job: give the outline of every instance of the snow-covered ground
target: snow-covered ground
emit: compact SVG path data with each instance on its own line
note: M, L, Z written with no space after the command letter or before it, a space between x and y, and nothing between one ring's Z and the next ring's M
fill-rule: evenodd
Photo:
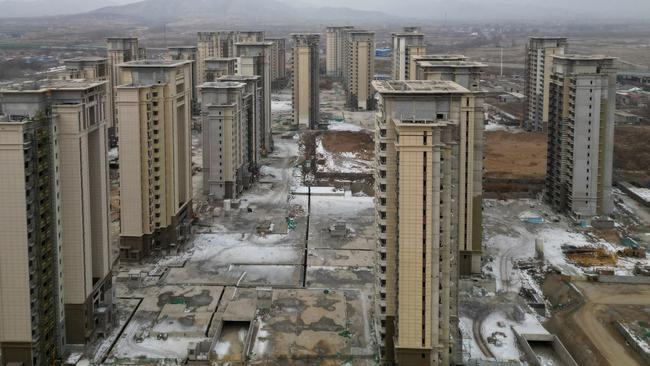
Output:
M361 126L356 124L346 122L342 122L330 121L329 124L328 129L332 131L347 131L356 132L361 131L366 129Z
M373 162L371 161L361 159L360 154L351 152L333 153L326 150L323 145L322 140L318 137L316 151L318 157L324 159L325 163L324 165L319 166L319 171L334 173L372 173L373 169Z

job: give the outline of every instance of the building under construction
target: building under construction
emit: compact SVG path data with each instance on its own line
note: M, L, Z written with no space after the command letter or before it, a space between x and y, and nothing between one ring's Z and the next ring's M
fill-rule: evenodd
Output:
M319 102L320 103L319 91L320 83L320 58L319 53L320 35L316 34L292 34L293 48L291 63L292 67L291 82L293 93L293 126L297 128L306 129L315 129L320 122Z

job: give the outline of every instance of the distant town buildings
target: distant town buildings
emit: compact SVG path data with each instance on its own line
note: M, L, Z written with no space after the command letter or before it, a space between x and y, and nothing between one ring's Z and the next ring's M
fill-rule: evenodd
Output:
M393 70L392 74L394 80L411 80L411 65L412 59L416 56L426 55L426 47L424 43L424 35L419 32L419 28L415 27L405 27L403 32L392 34L393 52Z
M2 302L0 309L0 349L3 364L50 365L60 356L65 344L85 344L99 337L105 337L112 326L112 259L110 251L110 225L107 152L107 121L109 113L107 82L92 80L49 80L26 83L0 91L0 162L3 208L0 223L2 253L0 257Z
M567 38L561 37L531 37L526 48L525 67L525 82L524 93L527 99L524 114L524 127L526 130L539 132L544 131L548 124L549 112L549 90L553 67L553 56L564 54L568 45Z
M467 271L475 264L471 255L473 243L477 243L480 252L480 231L476 232L471 220L480 218L481 196L474 196L472 192L481 191L481 174L475 174L482 169L482 154L474 147L483 145L476 139L483 127L482 97L452 81L430 81L376 81L372 84L380 95L376 125L377 170L375 179L378 249L378 308L380 327L382 356L387 362L402 365L450 365L460 351L457 304L459 267L467 266ZM480 254L477 259L480 267Z
M302 128L311 129L316 128L320 121L319 106L319 85L320 81L319 66L319 53L320 35L316 34L292 34L293 46L292 58L291 62L292 66L292 77L291 82L293 93L293 125L298 128Z
M554 208L580 218L611 214L613 210L612 185L614 136L616 101L616 72L613 58L604 56L556 55L553 59L552 77L549 86L549 108L547 174L546 183L546 199Z
M125 122L119 131L120 143L120 154L121 241L120 256L123 260L140 260L162 250L172 250L182 245L188 237L192 206L191 141L191 89L192 69L190 61L157 60L143 60L119 64L120 76L116 102L120 120Z

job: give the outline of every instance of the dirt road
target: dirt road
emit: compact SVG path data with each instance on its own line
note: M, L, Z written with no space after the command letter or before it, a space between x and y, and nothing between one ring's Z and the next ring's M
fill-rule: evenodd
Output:
M601 319L609 306L616 305L634 305L645 306L650 304L650 286L637 286L638 290L632 292L626 287L618 285L597 285L585 283L577 283L576 285L589 301L573 315L574 319L601 354L611 365L624 366L642 365L632 354L633 350L628 346L624 344L612 334L613 330L609 329L605 326L606 319ZM619 290L621 293L611 293Z

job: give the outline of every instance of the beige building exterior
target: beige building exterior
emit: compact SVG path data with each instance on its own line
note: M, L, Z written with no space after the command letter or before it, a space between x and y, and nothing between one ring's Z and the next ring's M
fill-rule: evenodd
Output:
M567 38L561 37L531 37L526 48L525 67L525 82L524 93L526 96L526 101L524 115L524 129L537 132L545 131L548 124L549 112L549 91L553 69L553 57L556 55L562 55L566 52L568 45Z
M421 56L426 54L426 47L424 43L424 35L419 32L419 28L407 27L404 32L398 33L394 33L392 36L393 50L393 68L392 77L396 80L411 80L411 63L413 58L417 56Z
M346 93L346 103L349 108L363 110L374 109L374 89L371 84L374 77L375 51L374 38L374 33L360 30L349 30L343 33L345 38L344 45L343 70L343 82Z
M262 108L261 113L262 126L260 130L260 148L263 155L272 151L273 147L271 124L272 120L271 101L271 86L272 82L271 73L271 66L272 42L255 42L251 41L244 43L235 43L235 50L238 60L238 66L237 75L244 76L259 76L262 87Z
M482 63L469 61L418 61L416 64L416 80L444 80L453 81L470 90L475 91L480 90L480 83L482 74L487 65Z
M241 42L263 42L265 35L264 31L241 31L223 30L225 31L205 32L198 32L197 43L197 81L199 85L206 82L205 65L205 60L209 58L231 58L236 56L235 44Z
M205 82L214 82L223 76L236 75L238 68L238 58L209 58L204 61L205 73Z
M58 70L47 76L51 79L66 80L84 79L87 80L106 81L109 77L108 62L106 58L98 57L78 57L74 58L63 60L64 67L63 70Z
M354 29L354 26L343 26L339 27L328 27L326 31L326 74L331 77L342 77L344 70L344 64L345 50L344 46L346 34L347 31Z
M424 80L422 79L418 79L417 68L417 63L421 61L429 61L433 62L448 61L467 61L467 57L463 55L453 54L442 54L438 55L432 54L434 55L416 55L412 57L410 61L409 72L410 80Z
M304 129L312 129L316 128L320 121L319 104L319 89L320 77L319 64L320 58L319 53L320 35L316 34L292 34L293 44L294 42L291 61L292 68L291 83L293 94L292 100L293 104L293 123L294 127Z
M380 95L376 120L376 209L378 266L377 297L382 357L387 363L412 366L423 365L448 365L456 361L460 353L460 335L458 329L458 278L462 261L457 257L472 239L472 229L467 229L468 212L473 212L475 201L467 199L467 192L472 191L480 181L472 173L482 169L482 159L477 159L471 151L477 142L473 130L483 130L482 100L477 94L451 81L376 81L372 84Z
M109 96L109 105L112 106L109 116L109 133L112 135L110 139L116 139L118 126L117 116L117 112L115 108L115 97L116 93L115 89L119 84L119 70L118 65L123 63L146 58L146 50L139 47L138 39L133 37L112 37L107 39L107 54L109 77L109 88L112 92ZM115 140L111 144L116 145Z
M107 143L108 94L106 82L74 80L51 80L0 91L0 168L13 173L4 176L11 181L2 182L8 196L3 198L10 208L1 223L3 255L0 273L0 344L3 362L22 362L26 365L50 365L61 345L86 344L100 336L104 337L112 326L112 290L108 176ZM19 308L14 305L26 300Z
M546 186L546 200L557 210L579 218L590 218L595 216L612 214L614 207L612 192L613 159L616 100L616 78L615 59L607 56L559 55L553 59L553 71L549 91L549 110L547 171Z
M117 104L120 119L126 122L119 131L121 144L120 155L121 235L120 254L123 260L139 260L164 251L172 251L183 245L189 235L192 212L191 137L191 61L143 60L120 64L120 85L117 89Z
M168 47L167 59L171 60L186 61L192 61L192 96L193 108L198 108L198 98L199 100L198 90L197 69L197 46L176 46L174 47Z
M249 124L248 114L255 111L254 106L257 89L257 83L251 83L247 87L247 83L235 81L221 81L204 84L200 87L202 102L203 150L203 178L203 191L209 198L219 200L236 198L252 181L253 171L251 161L251 143L254 139L255 124Z
M286 80L286 38L266 38L265 41L272 42L271 55L271 73L272 87L274 90L279 89L283 86Z

